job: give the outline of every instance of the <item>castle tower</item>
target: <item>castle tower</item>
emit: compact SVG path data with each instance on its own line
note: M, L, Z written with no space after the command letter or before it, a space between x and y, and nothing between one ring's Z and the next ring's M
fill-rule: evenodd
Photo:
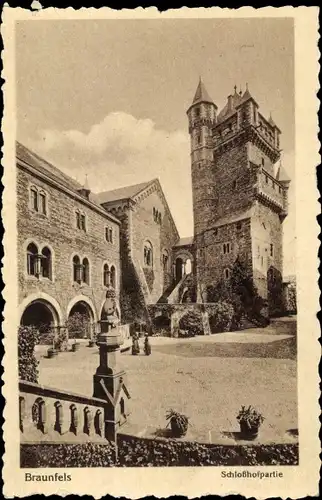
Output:
M192 180L193 200L194 234L198 234L206 228L207 217L206 212L212 208L211 203L209 199L207 187L209 183L209 175L211 171L212 157L212 127L216 124L217 107L209 96L204 84L200 78L198 86L192 103L187 112L189 123L189 131L191 142L191 166Z
M260 112L258 104L251 94L247 85L245 92L237 93L237 88L228 96L226 104L217 116L217 106L212 102L200 80L193 104L188 110L189 128L191 139L191 159L194 223L194 240L197 254L195 271L197 283L198 300L209 301L209 289L230 278L234 263L239 256L252 276L260 294L269 301L269 309L278 308L282 297L282 223L287 214L287 194L289 182L281 168L276 169L276 164L280 158L280 132L271 115L267 120Z

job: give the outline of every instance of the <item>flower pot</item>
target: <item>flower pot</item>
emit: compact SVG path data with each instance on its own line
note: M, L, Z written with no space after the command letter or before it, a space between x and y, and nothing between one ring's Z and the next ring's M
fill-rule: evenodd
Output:
M80 344L78 343L74 343L71 348L72 352L76 352L79 348Z
M95 340L91 339L90 338L88 346L90 347L94 347L96 343Z
M240 431L242 438L249 440L255 439L258 435L259 430L259 426L252 426L247 423L249 422L241 421L240 424Z
M188 424L186 427L178 424L177 420L175 419L171 419L170 423L172 435L175 437L182 437L186 435L188 427Z
M47 357L50 358L55 357L53 356L57 355L57 351L55 349L51 348L50 347L47 351Z

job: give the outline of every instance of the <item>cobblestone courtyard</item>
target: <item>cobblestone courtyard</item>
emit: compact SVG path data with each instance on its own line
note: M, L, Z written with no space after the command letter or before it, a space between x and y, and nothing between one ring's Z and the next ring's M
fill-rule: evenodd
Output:
M296 320L286 320L264 329L254 329L233 333L226 333L190 339L172 339L160 337L151 338L152 356L146 357L143 353L143 338L141 342L141 354L133 357L129 351L122 353L120 357L120 366L126 370L128 385L131 395L131 423L140 427L165 427L165 410L173 408L189 416L195 433L205 433L212 429L228 432L239 431L235 417L241 405L253 405L262 412L266 419L263 425L263 432L281 441L289 433L296 433L297 423L296 350ZM41 384L86 395L92 395L92 377L98 364L98 348L88 348L84 343L78 352L60 353L55 359L47 359L38 351Z

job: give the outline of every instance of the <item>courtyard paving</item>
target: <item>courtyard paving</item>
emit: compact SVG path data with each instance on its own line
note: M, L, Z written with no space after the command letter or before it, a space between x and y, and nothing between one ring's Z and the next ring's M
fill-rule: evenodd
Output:
M288 436L296 436L297 421L296 346L296 323L294 319L290 321L281 321L265 329L252 329L234 333L225 333L190 339L174 339L159 337L151 337L152 353L148 358L143 353L143 338L141 342L141 354L133 357L129 351L120 354L120 367L127 371L127 384L131 394L131 423L138 428L142 427L165 428L165 412L170 408L184 413L190 417L193 433L203 435L216 430L228 434L238 430L236 415L241 405L253 405L266 417L263 426L263 435L270 439L276 438L279 442L288 441ZM86 347L84 343L78 352L61 353L53 359L44 358L42 351L38 351L40 377L38 382L52 387L90 396L92 395L92 378L98 364L98 349Z

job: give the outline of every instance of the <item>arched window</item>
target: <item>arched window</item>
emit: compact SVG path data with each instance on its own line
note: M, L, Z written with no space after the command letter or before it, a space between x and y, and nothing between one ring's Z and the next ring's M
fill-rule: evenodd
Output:
M84 258L82 263L83 277L82 281L85 283L89 285L90 279L90 275L89 262L87 258Z
M169 256L167 250L164 250L162 254L162 264L163 270L164 272L168 272L169 264Z
M38 256L38 250L37 246L33 243L30 243L27 248L27 271L28 275L35 276L38 274L38 268L37 264Z
M44 247L42 250L41 261L41 273L44 278L52 279L52 258L50 249L48 247Z
M76 282L80 283L82 279L81 273L81 269L82 267L80 261L80 259L78 255L77 255L73 257L73 281Z
M103 269L103 282L104 286L108 287L110 283L110 273L108 264L105 263Z
M152 267L153 265L153 251L151 243L147 241L144 245L144 266L147 267Z
M110 273L111 286L114 288L116 288L116 270L114 266L111 266L111 275Z

